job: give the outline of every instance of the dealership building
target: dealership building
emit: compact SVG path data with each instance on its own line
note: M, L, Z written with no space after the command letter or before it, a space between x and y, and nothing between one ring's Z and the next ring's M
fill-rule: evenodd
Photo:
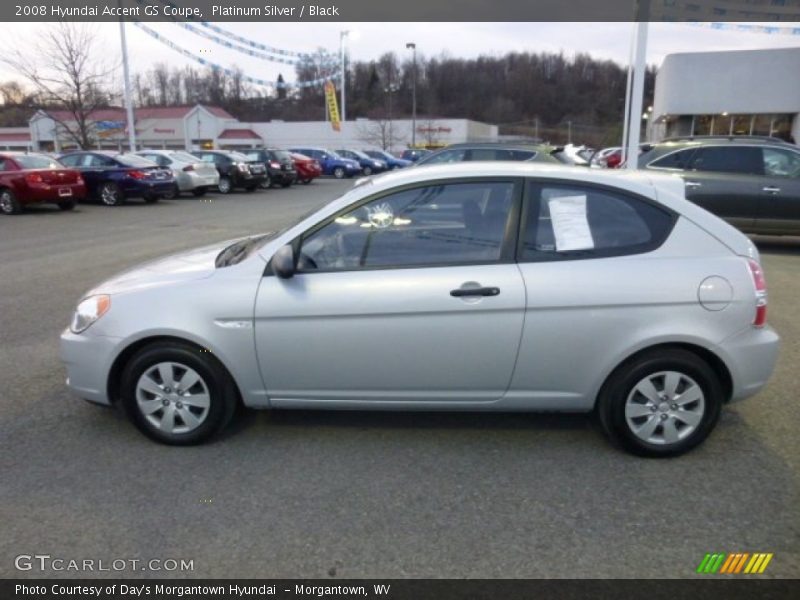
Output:
M649 139L658 140L668 137L696 135L756 135L773 136L800 142L800 47L779 49L671 54L666 56L656 76L653 110L648 114Z
M379 121L363 119L341 123L338 132L326 121L290 122L278 121L243 123L219 107L197 105L173 107L142 107L134 110L137 146L141 148L178 149L244 149L262 146L286 147L299 146L319 146L333 149L389 146L390 150L398 152L408 147L414 139L418 145L437 147L459 142L497 140L498 126L464 119L418 119L415 136L412 120ZM68 112L62 111L37 111L30 120L29 127L0 128L0 149L15 150L34 150L58 152L77 147L70 133L78 128ZM97 110L91 116L92 136L99 148L123 150L128 144L126 112L122 107Z

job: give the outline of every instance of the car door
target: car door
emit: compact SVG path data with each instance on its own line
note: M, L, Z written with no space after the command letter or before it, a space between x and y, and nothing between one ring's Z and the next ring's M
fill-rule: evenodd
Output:
M499 179L428 184L382 194L339 213L297 239L298 272L291 280L268 275L262 279L255 306L255 333L258 358L270 400L277 406L307 401L354 407L360 402L452 407L454 403L491 403L501 398L509 384L516 359L523 321L525 293L520 273L512 259L521 189L519 180Z
M760 148L754 146L732 145L726 146L702 146L696 149L683 175L688 199L744 231L751 231L755 225L756 216L762 192L758 182L763 172L763 161Z
M755 228L757 232L767 234L796 235L800 234L800 152L790 148L764 147L762 151L764 163L764 177L759 181L762 194L759 205Z

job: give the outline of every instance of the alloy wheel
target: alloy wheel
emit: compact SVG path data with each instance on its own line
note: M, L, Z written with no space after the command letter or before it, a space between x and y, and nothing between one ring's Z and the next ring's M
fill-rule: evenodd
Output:
M632 389L627 398L625 406L625 418L627 425L636 437L645 442L656 445L669 445L677 443L693 434L702 421L706 405L704 391L697 382L686 374L676 371L661 371L647 376L638 382Z
M163 432L171 434L181 434L193 431L204 422L209 413L211 399L207 384L195 370L185 365L175 362L160 362L150 367L143 372L136 385L136 400L138 408L150 424Z
M101 199L105 205L114 205L118 203L119 192L115 186L107 184L102 187L101 192Z
M0 193L0 209L3 213L10 214L12 213L14 209L12 199L10 194L7 190Z

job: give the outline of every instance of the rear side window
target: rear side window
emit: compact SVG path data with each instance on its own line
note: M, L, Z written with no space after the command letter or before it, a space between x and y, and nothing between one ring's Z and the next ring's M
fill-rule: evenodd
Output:
M800 153L786 149L770 148L763 148L764 166L765 175L772 177L784 177L800 179Z
M613 256L648 252L661 245L671 230L674 219L671 213L639 198L600 188L566 185L544 185L533 183L529 186L529 203L523 229L519 255L521 261L542 261Z
M692 148L669 153L654 161L649 164L650 167L672 169L684 170L688 168L692 156L695 150Z
M758 175L763 174L763 161L761 149L756 147L706 147L698 148L692 158L689 169L699 171L738 174L749 174Z

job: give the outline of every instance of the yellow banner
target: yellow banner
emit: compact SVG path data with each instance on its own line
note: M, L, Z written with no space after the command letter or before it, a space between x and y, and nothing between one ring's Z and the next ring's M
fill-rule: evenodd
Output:
M336 95L336 90L333 82L329 80L324 84L325 95L328 108L329 117L333 130L340 131L340 119Z

